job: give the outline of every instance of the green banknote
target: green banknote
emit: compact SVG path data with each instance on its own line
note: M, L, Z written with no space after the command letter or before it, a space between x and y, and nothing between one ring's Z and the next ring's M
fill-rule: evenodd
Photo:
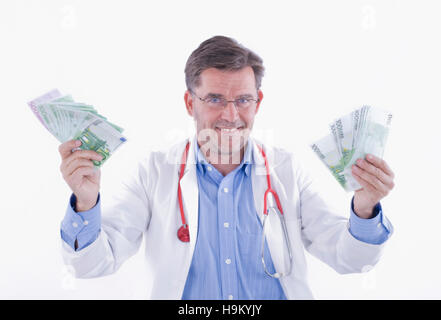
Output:
M393 116L390 112L377 108L369 107L366 111L365 121L363 125L360 129L361 130L357 148L353 151L355 152L345 167L344 175L347 177L352 177L351 166L355 164L356 160L361 158L364 159L367 154L372 154L380 158L383 158L390 127Z
M76 139L81 140L82 144L78 149L91 150L95 151L103 156L102 161L93 161L94 165L99 167L123 144L128 140L122 135L124 129L108 121L106 117L102 116L92 105L76 102L71 95L63 95L56 89L35 99L28 103L34 113L41 122L51 133L57 140L63 143L69 140Z
M367 153L373 154L378 157L382 158L384 153L386 143L392 118L392 114L387 111L369 106L365 106L352 112L333 121L330 125L330 135L324 137L310 146L320 159L328 168L339 183L346 191L360 190L361 186L352 175L351 167L360 158L364 159Z
M347 183L345 176L343 175L344 167L341 156L338 149L336 147L334 137L333 135L328 135L317 141L311 145L312 149L331 172L335 178L340 184L344 188L346 189Z
M79 139L82 143L80 148L86 150L91 150L95 151L100 154L104 158L100 161L93 161L94 165L99 167L107 160L114 151L126 141L126 139L118 134L115 134L115 129L105 121L96 117L95 121L91 122L87 127L77 132L73 139Z

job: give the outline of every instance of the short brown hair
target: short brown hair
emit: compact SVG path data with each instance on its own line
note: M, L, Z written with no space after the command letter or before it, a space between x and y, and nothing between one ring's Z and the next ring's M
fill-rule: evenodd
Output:
M201 43L197 49L193 51L187 61L185 69L185 77L187 89L191 90L200 85L200 74L205 70L209 68L215 68L230 71L239 70L250 65L254 72L256 85L256 89L260 88L262 79L264 72L263 60L256 54L249 49L240 44L234 39L223 36L215 36Z

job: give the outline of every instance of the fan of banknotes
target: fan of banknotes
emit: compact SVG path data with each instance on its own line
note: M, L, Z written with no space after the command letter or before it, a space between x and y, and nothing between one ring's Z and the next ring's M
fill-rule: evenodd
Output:
M332 173L335 178L346 191L353 191L362 188L352 175L351 170L352 165L360 158L364 159L367 154L372 154L382 159L392 118L391 113L381 109L368 106L363 107L335 120L330 125L330 134L324 137L311 145L313 150Z
M75 102L71 95L63 95L56 89L55 89L29 102L28 104L35 115L51 134L59 141L63 143L69 140L76 139L82 142L81 146L76 149L92 150L102 155L103 159L100 161L93 161L95 166L100 167L122 144L126 142L126 138L122 136L123 129L120 127L110 122L103 116L98 113L93 106L82 103Z

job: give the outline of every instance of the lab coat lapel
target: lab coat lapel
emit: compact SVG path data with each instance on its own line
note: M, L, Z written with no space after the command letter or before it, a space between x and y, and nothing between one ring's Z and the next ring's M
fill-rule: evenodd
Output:
M253 140L249 140L252 142L252 156L253 158L252 163L253 163L251 172L252 182L253 195L256 209L261 223L263 223L263 212L264 204L263 200L265 191L267 186L266 177L266 172L263 158L257 146L257 142Z

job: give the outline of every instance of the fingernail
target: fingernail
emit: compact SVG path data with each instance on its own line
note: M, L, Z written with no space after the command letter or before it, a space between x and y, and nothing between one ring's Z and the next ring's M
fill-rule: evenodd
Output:
M76 140L75 144L76 146L80 146L81 145L81 141L80 140Z
M369 154L365 157L367 157L367 159L372 160L373 158L373 156Z

